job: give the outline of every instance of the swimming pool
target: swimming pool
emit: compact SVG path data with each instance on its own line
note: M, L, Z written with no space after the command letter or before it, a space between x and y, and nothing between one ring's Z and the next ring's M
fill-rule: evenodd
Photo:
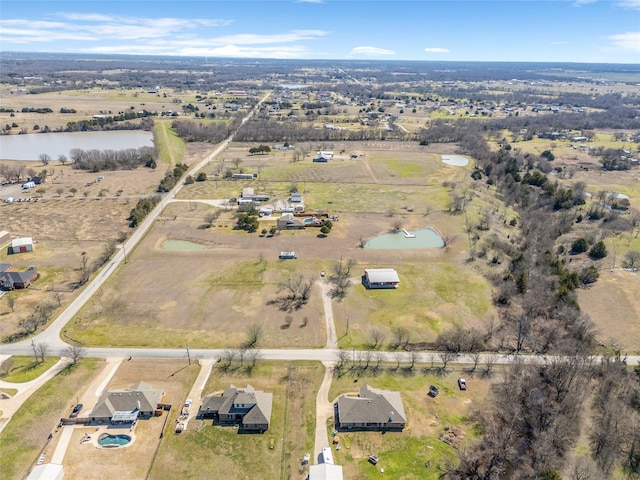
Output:
M121 446L129 444L131 441L131 437L127 435L113 435L105 433L99 436L98 443L101 446Z
M365 249L415 249L438 248L444 247L444 241L435 229L431 227L427 227L418 230L406 232L401 231L399 232L389 233L378 236L366 242L364 246Z

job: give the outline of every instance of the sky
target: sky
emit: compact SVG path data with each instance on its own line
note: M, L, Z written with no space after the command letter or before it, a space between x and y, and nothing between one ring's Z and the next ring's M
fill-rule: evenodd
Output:
M411 60L418 61L502 61L614 63L640 63L640 0L285 0L229 1L207 0L90 0L76 1L48 0L3 0L0 4L0 52L37 52L162 55L242 58Z

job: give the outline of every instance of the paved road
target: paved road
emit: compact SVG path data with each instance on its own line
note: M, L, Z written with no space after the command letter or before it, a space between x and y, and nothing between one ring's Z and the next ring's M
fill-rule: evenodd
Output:
M44 342L53 347L63 347L67 345L59 336L64 327L80 310L98 290L123 261L127 261L127 256L131 254L136 246L146 234L163 210L176 196L184 186L184 182L179 182L172 190L165 194L158 204L135 230L129 239L124 243L122 248L115 253L113 257L92 280L47 329L34 338L36 343ZM209 155L189 171L189 174L194 175L225 150L232 141L236 132L234 132L225 140ZM249 120L272 92L268 92L243 120L240 128ZM31 338L17 344L31 344ZM3 346L2 353L7 353Z

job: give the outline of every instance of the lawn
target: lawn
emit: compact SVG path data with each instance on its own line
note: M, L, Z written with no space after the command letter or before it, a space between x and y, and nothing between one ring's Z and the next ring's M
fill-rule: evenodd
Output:
M167 120L165 121L156 121L154 127L154 136L157 140L158 150L158 155L160 162L172 166L182 162L184 157L185 147L184 142L171 128L171 122Z
M475 424L471 419L474 411L480 407L490 389L490 381L468 376L466 371L449 369L445 374L438 369L418 368L411 372L401 368L395 372L394 367L382 366L376 373L370 369L366 371L348 372L340 378L334 377L330 393L332 400L345 393L355 394L364 383L376 388L401 392L404 409L407 416L407 425L403 432L338 432L342 448L333 454L337 464L343 465L345 478L365 480L379 474L382 467L385 475L395 479L439 479L446 462L457 459L456 447L463 448L476 437L474 430ZM455 379L464 374L470 388L462 393L457 388ZM444 443L439 437L447 432L456 432L452 445ZM440 392L436 399L426 396L430 385L438 386ZM380 460L376 467L367 461L369 454L376 454ZM332 424L327 428L332 431Z
M199 479L222 478L262 479L289 478L303 478L300 465L304 454L313 452L315 424L315 400L317 391L323 375L323 368L319 363L301 362L291 363L259 361L257 366L249 374L239 367L223 372L216 367L206 385L203 394L207 395L218 393L231 384L241 387L249 384L258 390L273 393L273 407L269 430L263 434L239 434L236 428L213 426L211 421L191 421L188 430L179 434L168 433L164 438L148 478L155 480L180 478Z
M7 382L18 383L23 383L28 382L38 377L58 362L59 357L45 357L44 362L34 360L33 356L13 356L3 362L3 370L8 369L7 375L0 374L0 379ZM6 364L10 362L10 368Z
M60 418L67 414L77 395L79 386L88 384L93 376L99 371L104 362L96 359L81 359L77 365L63 370L50 380L31 396L13 416L10 422L0 434L0 469L4 480L16 480L25 478L29 470L35 463L39 454L47 443L47 435L53 431Z

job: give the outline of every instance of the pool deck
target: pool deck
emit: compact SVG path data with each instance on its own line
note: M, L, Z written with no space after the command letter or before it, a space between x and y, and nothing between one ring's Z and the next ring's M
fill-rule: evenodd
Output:
M108 425L104 425L90 430L80 444L88 443L97 448L126 448L132 445L135 441L136 437L134 431L135 427L132 428L124 426L120 427L116 427ZM98 443L98 440L102 434L114 435L126 435L131 437L131 441L125 445L121 445L103 446Z

